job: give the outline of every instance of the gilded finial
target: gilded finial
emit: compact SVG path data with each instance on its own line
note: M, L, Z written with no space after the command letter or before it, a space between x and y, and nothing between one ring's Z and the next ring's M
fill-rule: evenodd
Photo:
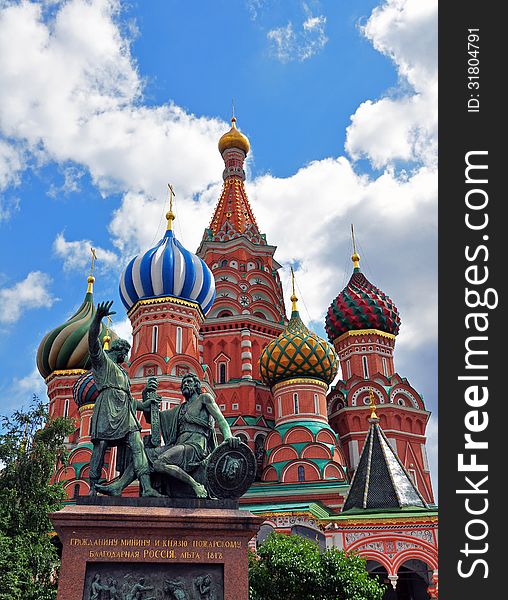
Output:
M91 262L91 266L90 273L87 279L88 286L87 289L87 293L93 293L93 283L95 282L95 278L93 274L95 266L95 262L97 259L96 251L94 248L90 248L91 256L92 254Z
M173 228L172 223L175 218L175 216L173 212L173 198L175 195L172 185L168 183L168 187L170 196L170 205L169 210L166 214L166 218L168 222L167 225L167 230L172 230Z
M297 302L298 298L296 297L295 290L295 280L293 267L291 265L290 270L291 268L292 288L292 294L290 299L292 303L292 312L294 312L298 310L297 306Z
M109 350L110 348L111 337L110 336L111 317L109 314L107 318L108 322L106 329L106 334L103 339L103 349L105 350Z
M354 265L354 269L359 269L359 265L360 257L358 253L357 254L356 242L355 237L354 226L355 225L351 224L351 230L353 246L353 254L351 257L352 260Z
M374 392L372 386L369 391L370 403L369 407L370 405L371 412L370 419L378 419L378 417L376 413L376 408Z

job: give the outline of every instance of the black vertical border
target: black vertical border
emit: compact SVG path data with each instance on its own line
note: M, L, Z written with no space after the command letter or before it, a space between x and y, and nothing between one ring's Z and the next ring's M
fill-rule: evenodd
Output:
M504 184L508 170L505 163L508 129L507 123L508 101L503 96L508 78L506 65L508 32L498 3L465 0L454 2L442 0L439 7L439 416L439 515L439 597L443 600L493 599L507 597L506 577L508 573L503 554L508 534L508 389L504 382L504 371L508 373L508 332L506 326L505 278L508 242L508 199ZM464 401L465 383L456 379L465 372L465 338L475 333L466 331L465 318L468 310L476 313L479 309L467 309L465 303L465 269L471 264L488 265L489 281L476 289L495 288L499 294L499 305L495 310L481 309L488 314L489 326L487 333L488 341L482 345L488 352L488 383L489 399L483 410L488 411L489 425L484 432L472 435L476 439L489 441L488 450L477 450L477 462L488 464L488 473L459 473L458 454L464 453L465 415L471 409ZM479 150L488 150L488 184L481 187L488 192L489 202L487 208L489 223L485 231L473 232L465 226L465 194L470 187L465 182L465 153ZM468 89L468 31L479 28L479 90ZM475 518L484 520L490 529L484 540L468 540L466 529L468 521ZM488 474L487 494L457 494L456 490L468 488L465 475L476 481ZM482 251L476 263L466 261L465 246L472 248L483 243L488 246L488 261ZM468 514L464 503L469 496L471 508L482 508L486 497L489 503L488 511L481 516ZM468 112L467 102L473 94L479 93L480 109L478 113ZM480 537L483 526L477 523L468 530ZM463 572L473 571L469 577L461 577L457 568L461 559ZM484 563L472 566L476 559L484 559L488 566L488 577ZM466 542L475 553L464 554Z

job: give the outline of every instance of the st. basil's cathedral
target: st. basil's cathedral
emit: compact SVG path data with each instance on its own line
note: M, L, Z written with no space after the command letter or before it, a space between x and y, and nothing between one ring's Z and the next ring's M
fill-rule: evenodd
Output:
M426 427L430 416L419 393L395 370L394 347L401 320L394 302L362 274L359 254L354 249L352 275L346 287L331 302L324 323L329 342L308 329L300 318L293 280L291 316L287 319L275 248L260 231L245 189L244 161L250 149L248 138L238 130L233 116L231 129L218 140L224 164L222 193L195 255L175 238L172 207L167 214L167 232L155 246L131 259L121 276L119 292L132 326L132 350L127 366L133 396L139 400L149 377L158 377L163 410L181 403L180 380L189 371L201 377L203 390L213 394L233 433L252 448L257 460L257 480L240 500L244 508L266 519L252 545L262 543L270 532L293 533L315 540L322 546L357 552L367 559L367 569L390 585L386 598L421 600L438 597L437 519L426 449ZM70 501L89 492L89 465L91 454L90 422L98 392L91 375L87 336L95 310L93 291L95 279L91 273L82 305L68 321L49 332L38 345L37 366L46 383L52 416L66 415L75 419L76 431L68 438L69 464L56 470L55 480L63 482ZM110 448L102 475L109 480L116 476L116 448ZM106 349L116 334L105 323L100 335ZM126 495L137 495L136 486L126 489Z

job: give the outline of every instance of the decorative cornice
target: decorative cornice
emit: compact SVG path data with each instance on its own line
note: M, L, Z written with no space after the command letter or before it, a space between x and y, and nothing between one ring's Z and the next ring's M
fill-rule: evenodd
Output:
M311 378L293 378L279 382L273 386L272 391L274 392L278 390L283 387L293 385L301 384L305 384L316 385L326 390L329 388L328 384L319 379Z
M95 405L94 403L90 403L88 404L82 405L82 406L78 408L78 412L80 413L84 411L84 410L93 409Z
M200 315L203 321L205 317L201 308L198 303L171 296L165 296L161 297L158 297L142 299L138 300L134 306L129 310L127 314L129 319L138 306L158 304L169 302L196 309Z
M53 379L60 376L64 377L67 376L80 375L88 371L84 369L70 369L68 370L54 370L45 380L46 385Z
M329 519L339 525L337 527L346 529L351 526L361 528L366 525L373 526L377 525L382 526L391 525L389 526L397 525L401 526L408 525L418 526L425 523L436 524L438 523L438 516L431 516L427 517L423 516L403 516L396 518L381 518L377 519L369 518L363 518L356 516L346 520L344 515L339 515L342 519ZM341 522L343 519L343 525Z
M351 336L356 336L373 334L393 340L397 337L393 334L376 329L361 329L359 330L351 330L344 333L334 340L334 343L340 342L344 339Z

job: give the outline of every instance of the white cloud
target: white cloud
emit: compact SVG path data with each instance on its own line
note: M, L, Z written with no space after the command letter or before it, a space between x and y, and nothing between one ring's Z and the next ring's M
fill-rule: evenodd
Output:
M34 271L29 273L25 279L15 284L11 287L6 287L0 288L0 323L12 324L19 320L19 319L26 310L38 308L50 308L57 299L51 293L49 289L51 282L51 278L46 274L39 271Z
M306 20L302 24L301 29L295 31L291 20L286 26L273 29L268 32L267 36L272 45L272 49L275 55L280 61L285 62L294 60L303 61L309 59L320 51L327 43L328 39L325 33L326 17L322 15L316 16L311 15L308 8L304 5L307 16Z
M22 154L20 150L12 145L1 139L0 140L0 191L11 185L16 185L19 181L19 174L23 167L23 163ZM8 213L3 211L0 203L0 221L9 217Z
M97 270L102 272L118 264L118 257L115 253L96 246L89 240L85 240L67 241L63 233L59 233L55 239L53 244L53 248L57 256L64 260L63 266L65 270L71 270L84 269L90 266L91 262L91 248L96 249L97 260L95 263Z
M438 497L438 464L439 466L438 457L438 423L436 417L431 417L428 423L426 433L427 439L426 446L429 464L431 472L432 483L436 504Z
M422 2L415 0L387 0L384 4L376 8L362 30L377 50L390 57L395 63L401 80L409 85L410 91L404 94L400 89L390 97L385 97L375 101L368 100L361 104L352 117L352 122L347 131L346 149L354 159L368 157L377 169L397 161L415 161L435 167L437 159L437 0Z
M13 197L9 198L0 196L0 222L9 220L14 212L18 211L20 205L19 198Z
M130 320L126 318L117 322L113 321L111 326L113 331L121 338L127 340L132 346L132 326Z
M48 196L55 198L61 195L67 196L72 193L80 192L80 187L79 183L84 174L84 171L74 166L70 166L62 169L62 174L64 179L62 184L58 186L52 183L48 192Z
M129 40L122 36L116 19L119 8L118 0L70 0L56 7L54 16L46 23L42 5L24 1L0 9L0 131L36 156L39 161L50 160L62 164L69 162L86 167L94 181L105 195L113 191L131 191L161 196L168 178L182 194L193 195L220 178L220 158L216 150L217 138L225 131L226 125L217 119L193 116L172 103L152 108L141 106L142 82L130 53Z

